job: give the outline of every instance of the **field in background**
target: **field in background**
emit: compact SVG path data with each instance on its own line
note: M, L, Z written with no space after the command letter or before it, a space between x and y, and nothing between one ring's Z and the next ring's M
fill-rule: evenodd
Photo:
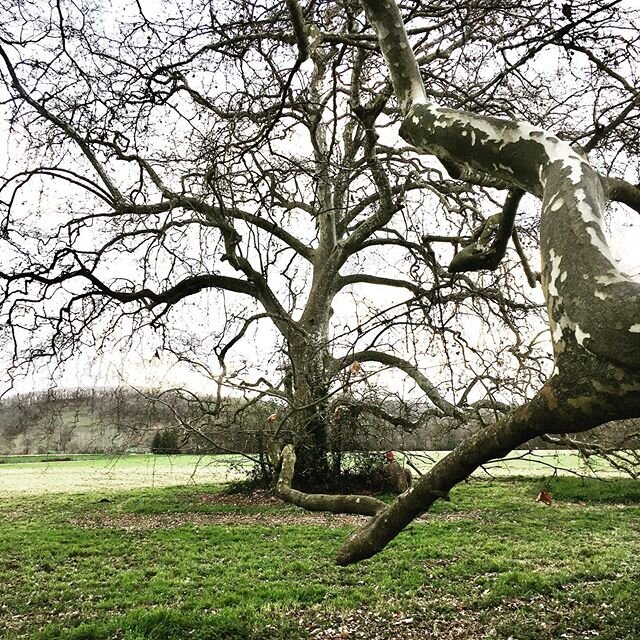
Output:
M481 477L504 476L542 476L555 474L560 475L578 475L605 477L617 477L621 475L619 471L615 469L605 460L597 456L590 456L588 463L576 453L568 450L522 450L513 452L503 460L492 461L477 471L475 475ZM415 459L416 465L420 471L426 471L436 462L449 452L415 452L411 454Z
M146 454L132 454L117 456L70 456L72 460L65 460L63 456L53 456L51 460L43 461L43 456L17 457L15 462L9 457L3 457L0 466L0 499L12 496L51 493L104 491L186 485L216 484L230 482L246 477L248 462L240 456L221 455L211 456L182 455L172 456Z
M168 456L148 454L131 454L118 456L77 455L73 456L32 456L0 457L0 498L47 493L100 491L187 485L217 484L245 479L252 463L242 456L228 455L197 456L193 455ZM541 450L532 452L515 452L506 460L492 463L476 474L482 477L518 475L531 476L551 476L555 470L561 475L578 473L592 476L594 468L601 476L612 477L618 474L605 463L592 456L588 468L576 454L566 451ZM447 452L414 452L411 460L423 472Z

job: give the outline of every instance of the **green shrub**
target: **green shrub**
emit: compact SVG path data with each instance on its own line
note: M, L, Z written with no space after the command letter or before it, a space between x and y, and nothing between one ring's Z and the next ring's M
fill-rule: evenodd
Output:
M151 446L151 452L155 454L175 454L180 453L179 435L177 429L168 429L156 432L153 438Z

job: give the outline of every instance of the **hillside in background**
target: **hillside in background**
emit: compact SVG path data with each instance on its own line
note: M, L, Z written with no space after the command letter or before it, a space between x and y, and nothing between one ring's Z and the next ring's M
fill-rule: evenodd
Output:
M273 429L269 416L276 415L279 422L286 414L282 407L268 401L248 401L237 398L227 398L220 405L213 398L188 401L177 393L157 393L150 390L143 392L120 388L54 389L13 396L0 401L0 455L60 453L120 453L130 451L164 453L202 453L233 452L248 453L263 451L266 430ZM411 450L445 450L453 448L477 426L462 426L450 420L434 419L411 431L390 428L370 419L337 420L330 426L334 450L345 451L357 450L374 451L390 449ZM637 422L625 421L607 430L610 438L614 435L629 448L640 448L640 427ZM533 448L561 448L569 445L537 441L530 443ZM286 418L280 428L282 440L287 441ZM596 443L604 430L597 428L592 433Z
M171 417L166 406L149 400L137 393L120 389L54 389L45 391L17 395L0 402L0 452L5 454L76 453L119 452L131 449L148 450L155 431L170 427Z
M237 398L228 398L218 405L213 398L189 402L177 394L158 394L152 391L139 392L129 389L53 389L14 396L0 401L0 454L87 453L115 453L127 451L188 452L207 452L226 451L253 452L261 450L265 429L270 428L269 416L275 414L285 423L280 428L284 440L287 436L285 413L282 407L267 401L248 401ZM341 450L428 449L448 449L455 445L468 430L447 423L434 421L409 433L357 418L348 420L336 420L332 427L332 436L335 447Z

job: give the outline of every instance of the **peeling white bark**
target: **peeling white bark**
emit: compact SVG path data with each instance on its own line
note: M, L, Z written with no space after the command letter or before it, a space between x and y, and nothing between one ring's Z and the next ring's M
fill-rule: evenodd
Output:
M561 275L560 266L562 259L562 257L555 254L555 252L552 248L550 251L550 260L551 272L549 282L547 288L547 294L553 296L558 297L559 295L558 289L556 283L559 279Z
M435 154L441 159L506 181L542 198L541 243L543 282L556 354L565 351L567 336L565 330L572 334L575 346L624 365L638 367L640 363L640 338L627 330L640 316L640 284L620 271L607 243L602 214L606 200L599 176L584 158L567 143L528 124L454 111L429 104L413 104L401 128L401 135L421 151Z
M584 340L588 338L590 338L590 334L582 331L580 327L576 323L575 328L575 334L576 340L580 346L583 346Z

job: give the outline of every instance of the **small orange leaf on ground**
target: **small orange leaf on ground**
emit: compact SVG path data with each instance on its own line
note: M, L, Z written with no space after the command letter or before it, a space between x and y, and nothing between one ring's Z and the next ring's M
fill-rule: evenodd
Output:
M545 490L541 490L536 499L536 502L541 502L547 505L551 505L553 500L552 495L548 492Z

